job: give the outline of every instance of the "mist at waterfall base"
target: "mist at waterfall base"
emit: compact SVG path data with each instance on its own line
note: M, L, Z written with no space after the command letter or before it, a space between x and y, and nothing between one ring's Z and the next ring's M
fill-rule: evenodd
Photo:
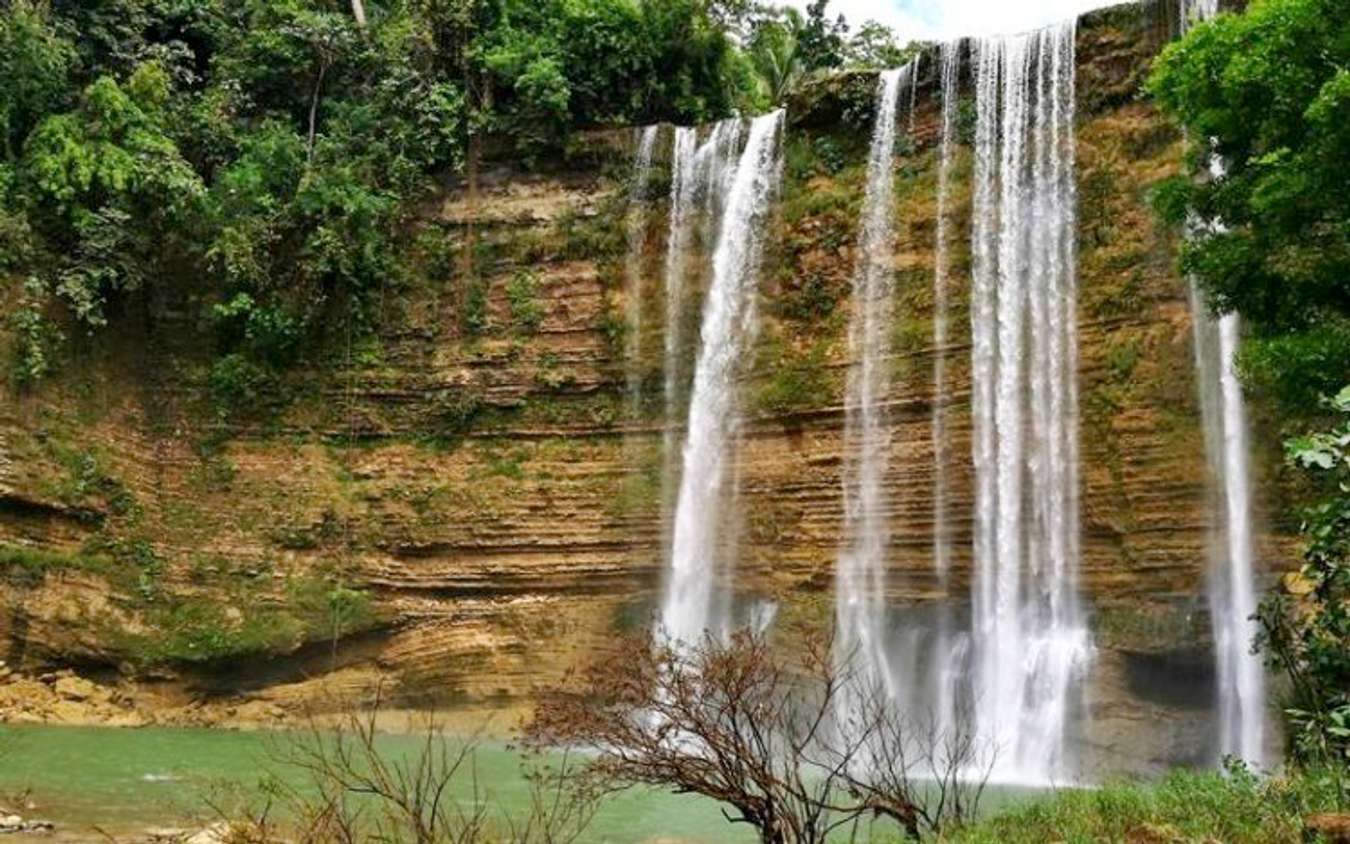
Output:
M1004 783L1069 784L1092 776L1082 754L1090 724L1087 688L1095 653L1079 583L1080 554L1075 117L1075 24L1071 21L1037 31L944 44L937 52L935 100L941 103L932 368L933 574L943 598L909 606L887 605L888 520L894 509L884 479L892 465L887 407L894 399L888 365L893 324L896 228L893 188L897 130L913 121L920 76L918 62L880 74L853 276L840 495L844 506L834 591L836 648L869 685L884 688L896 706L941 734L969 729L995 761L968 774ZM665 264L665 581L658 625L662 634L688 642L747 621L764 628L773 620L765 605L737 606L731 592L739 533L737 454L742 436L741 377L757 333L757 288L765 236L781 174L784 114L778 112L748 121L729 119L703 132L676 128L671 139L670 213ZM1208 588L1215 633L1213 696L1197 689L1208 677L1144 670L1130 676L1185 706L1215 711L1218 750L1259 762L1265 713L1261 668L1246 651L1254 597L1245 432L1240 389L1231 365L1238 326L1207 320L1196 303L1196 362L1219 516ZM975 94L970 274L954 274L947 256L953 229L949 193L963 72ZM969 456L956 453L950 440L948 408L958 401L945 372L952 355L948 302L957 285L969 287L970 321L971 441ZM706 286L695 360L682 361L681 311L695 293L687 281L701 274ZM969 516L972 538L969 586L951 577L951 523ZM953 514L947 487L952 467L966 458L974 471L973 511ZM705 267L690 267L689 246L699 233L712 250Z

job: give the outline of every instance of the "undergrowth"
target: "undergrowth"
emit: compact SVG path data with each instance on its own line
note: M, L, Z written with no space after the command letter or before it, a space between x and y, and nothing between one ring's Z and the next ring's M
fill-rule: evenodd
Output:
M1229 765L1226 773L1175 771L1156 783L1116 783L1089 790L1067 790L1002 811L990 818L938 839L949 844L1151 844L1295 844L1304 841L1304 820L1309 814L1350 809L1350 772L1325 769L1262 778L1239 764Z

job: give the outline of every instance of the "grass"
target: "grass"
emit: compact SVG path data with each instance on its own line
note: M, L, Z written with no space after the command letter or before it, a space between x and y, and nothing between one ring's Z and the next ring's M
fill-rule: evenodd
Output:
M18 580L27 582L39 580L50 571L79 571L103 574L109 571L114 565L113 561L102 555L77 553L63 553L0 543L0 577L12 581Z
M284 600L271 606L255 601L248 611L238 609L244 602L222 602L218 596L172 596L144 609L143 617L153 632L117 635L119 649L130 663L143 666L167 664L213 663L246 657L291 653L303 644L372 629L380 622L366 591L348 588L320 576L301 576L288 581Z
M761 414L783 415L807 409L828 405L840 392L836 374L827 365L827 349L823 342L818 342L803 350L790 347L775 336L766 340L762 355L768 363L764 368L771 374L759 387L753 398L754 408Z
M1298 844L1303 841L1303 818L1319 812L1344 811L1350 808L1350 772L1314 771L1263 779L1238 766L1226 773L1175 771L1156 783L1114 783L1093 790L1065 791L1009 809L983 821L945 835L939 840L952 844L1183 844Z
M82 553L62 553L0 543L0 580L17 585L36 586L53 572L84 572L97 575L116 585L120 603L137 614L143 628L135 633L119 629L102 630L110 645L109 652L138 666L214 662L247 656L289 653L307 642L369 630L380 623L369 594L315 573L289 578L284 593L274 603L259 599L256 584L238 573L213 572L211 561L198 561L193 568L193 581L218 588L199 594L173 594L160 587L159 578L163 564L148 543L140 541L105 541Z

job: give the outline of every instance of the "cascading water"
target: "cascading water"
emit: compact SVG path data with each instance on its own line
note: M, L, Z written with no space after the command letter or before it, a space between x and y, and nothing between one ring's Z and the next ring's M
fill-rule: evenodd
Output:
M1219 13L1219 0L1180 0L1180 25L1183 32L1195 23L1211 19Z
M951 560L951 540L949 526L948 470L951 456L947 430L949 397L947 379L949 237L950 187L959 105L957 97L960 66L961 42L948 42L941 46L939 76L942 114L935 241L933 398L931 413L931 444L933 456L933 554L935 574L944 593L948 589ZM959 672L968 638L954 634L950 602L944 601L939 616L936 637L936 658L932 660L934 674L929 681L933 697L933 709L938 736L951 737L956 729L955 707L958 692Z
M938 181L934 287L934 366L933 373L934 395L931 414L931 433L934 458L934 559L936 572L944 584L950 567L950 539L948 527L948 503L947 476L949 453L947 438L948 387L946 377L948 330L948 275L949 269L948 238L951 171L958 113L957 86L959 71L960 42L949 42L941 47L940 85L943 111Z
M642 330L642 268L647 239L647 199L645 195L652 171L652 164L659 126L651 125L640 130L635 160L630 202L631 206L627 218L627 236L628 252L625 265L625 319L628 332L625 341L626 379L626 397L630 418L638 416L641 400L641 379L638 361L641 352Z
M692 269L688 257L694 246L696 232L702 227L715 231L724 191L735 174L736 154L743 122L736 117L715 124L704 143L698 145L696 129L677 126L673 138L669 228L665 269L665 324L663 373L665 414L664 461L666 523L670 522L677 490L679 433L682 421L679 417L687 372L681 357L684 346L683 326L689 275Z
M1250 649L1257 631L1253 616L1257 608L1253 566L1247 436L1244 402L1234 363L1239 336L1238 318L1231 314L1213 319L1197 287L1192 281L1190 299L1194 320L1196 368L1207 454L1214 485L1213 506L1218 524L1211 537L1208 594L1215 650L1218 709L1218 752L1259 764L1264 761L1265 677L1259 659Z
M884 642L886 550L889 542L888 517L884 481L889 461L890 439L885 410L890 385L889 368L892 300L894 285L894 153L899 93L914 78L914 64L881 73L879 82L875 125L870 150L856 266L853 275L853 306L849 334L851 360L845 405L845 460L843 476L843 543L836 565L836 660L851 662L852 672L862 692L882 687L893 698L895 691Z
M1197 378L1208 461L1214 482L1213 507L1218 525L1211 538L1208 596L1215 651L1218 710L1218 750L1221 755L1231 755L1260 765L1264 760L1266 696L1264 669L1251 646L1257 633L1252 514L1247 425L1242 389L1234 365L1241 331L1238 316L1231 313L1214 318L1192 278L1190 288ZM1182 28L1217 15L1217 0L1188 0L1182 3ZM1211 177L1218 179L1225 173L1221 160L1211 160Z
M678 495L675 508L667 587L661 615L662 632L675 641L692 642L719 626L711 616L725 488L730 478L730 451L738 430L736 376L755 331L755 296L767 217L782 174L780 147L784 113L777 111L754 119L725 196L712 264L712 278L704 307L700 346L694 373Z
M695 201L696 176L695 172L696 132L693 128L677 127L673 133L669 231L665 269L665 325L664 348L665 449L668 465L673 454L676 434L675 418L678 399L679 355L682 340L680 327L685 285L686 255L690 247L693 218L696 212Z
M1093 652L1078 595L1078 508L1076 270L1074 165L1075 27L1073 21L1032 33L984 39L974 44L977 87L972 299L972 375L973 459L976 479L972 640L975 731L996 755L993 775L1000 780L1053 782L1071 775L1064 744L1074 693Z

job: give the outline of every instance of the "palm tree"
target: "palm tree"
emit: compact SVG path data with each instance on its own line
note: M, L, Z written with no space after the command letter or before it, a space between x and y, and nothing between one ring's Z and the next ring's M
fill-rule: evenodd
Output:
M806 69L801 59L800 36L806 25L801 13L796 8L787 8L778 16L761 22L756 28L750 39L749 54L762 93L771 104L779 104L805 75Z

